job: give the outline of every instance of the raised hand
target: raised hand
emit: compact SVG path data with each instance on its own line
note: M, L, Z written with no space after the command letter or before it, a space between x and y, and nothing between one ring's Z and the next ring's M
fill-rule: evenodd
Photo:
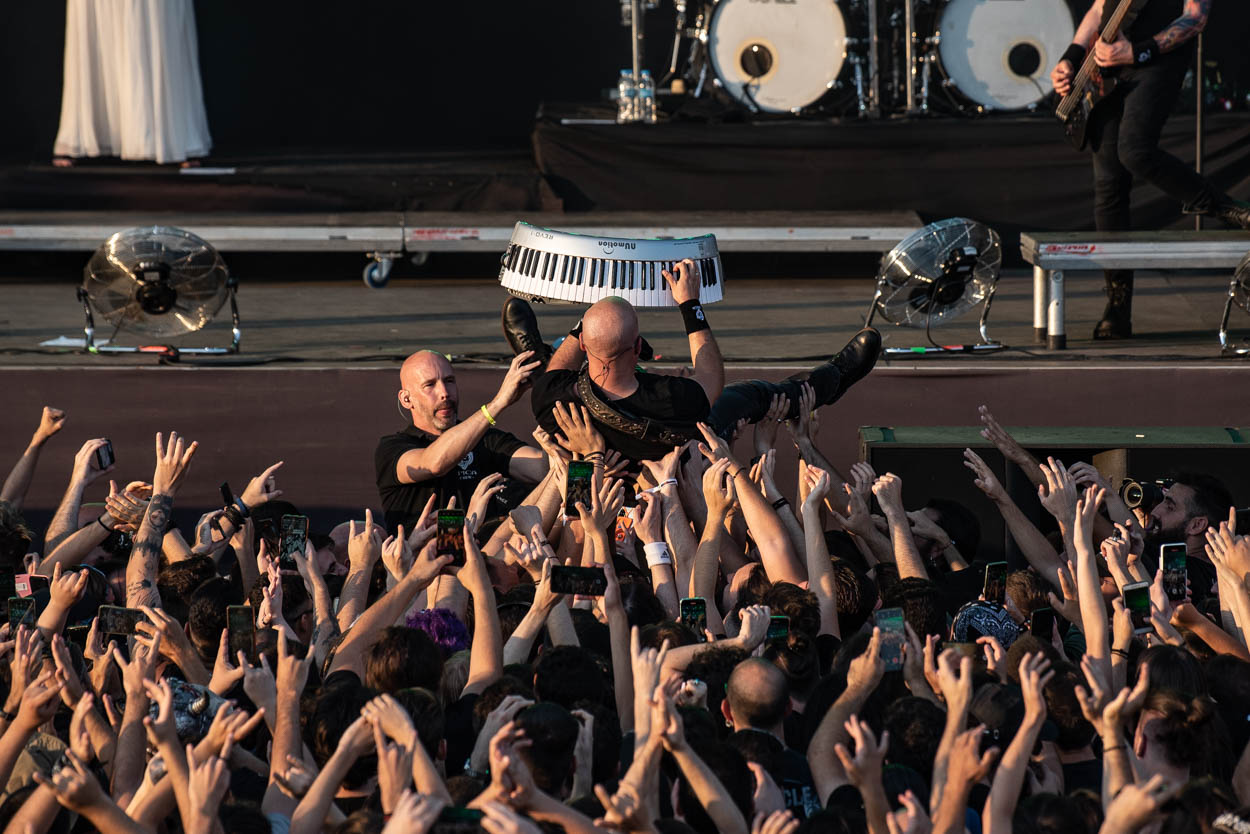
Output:
M902 807L887 816L888 834L929 834L933 828L925 808L910 788L906 793L897 795Z
M829 474L818 467L809 464L806 468L806 477L808 481L809 491L803 502L802 512L818 511L826 497L830 494L831 486Z
M284 461L278 461L251 479L243 491L238 497L249 510L259 505L276 499L284 493L277 488L276 471L283 465Z
M560 431L555 437L558 444L576 456L584 456L597 452L605 452L606 444L602 435L595 429L588 410L582 404L557 402L553 408L553 414Z
M541 361L529 361L535 356L534 351L524 351L516 356L512 361L503 381L488 409L492 416L496 416L505 409L515 403L521 395L531 384L533 374L543 365Z
M193 441L189 444L175 432L171 432L167 443L163 441L162 433L157 432L155 442L156 464L152 482L154 494L174 496L182 481L198 448L198 442Z
M964 465L975 474L974 485L992 500L997 501L1007 498L1006 491L993 472L979 455L967 447L964 451Z
M97 438L86 441L75 455L71 478L72 482L84 486L90 484L106 473L114 470L115 464L103 469L98 469L96 459L96 452L110 442L105 438Z
M469 502L465 517L464 529L474 535L478 532L486 519L491 500L507 486L504 476L500 473L492 473L478 482Z
M971 657L960 657L954 650L946 649L937 657L937 675L939 688L948 710L960 713L965 711L971 703L972 695L973 661Z
M143 717L143 723L151 745L158 748L163 744L176 744L178 740L173 710L173 692L167 680L162 680L159 684L149 680L143 680L143 686L149 698L157 707L157 714L155 718L150 715Z
M624 481L605 479L596 489L592 484L591 495L591 506L587 508L583 502L578 502L577 507L584 530L606 530L609 525L614 523L624 504Z
M43 445L49 439L63 428L65 424L66 415L63 410L44 405L41 415L40 423L32 438L32 445Z
M662 276L667 283L671 291L675 302L679 305L688 301L700 301L701 272L697 264L691 259L685 259L675 264L676 278L669 270L661 270Z
M848 486L865 502L872 491L872 487L878 477L871 464L862 461L851 464L851 482Z
M126 490L119 491L115 482L110 480L110 491L105 500L107 512L114 520L114 529L125 532L134 532L142 522L148 502L132 491L129 485Z
M20 704L13 722L15 726L27 733L32 733L55 715L58 708L58 699L65 684L56 680L54 671L50 669L39 676L20 694Z
M382 834L427 834L433 827L446 804L446 800L432 795L419 795L410 790L405 790L400 796L385 826L382 830Z
M880 656L881 638L881 629L874 626L867 649L850 662L847 673L847 690L864 691L871 691L875 689L884 674L885 666Z
M470 766L475 770L480 772L488 770L490 753L490 742L506 727L512 726L519 712L534 704L534 701L518 695L509 695L504 698L494 710L487 715L470 758Z
M892 512L905 513L902 498L902 479L897 475L888 472L879 477L872 487L872 491L887 516Z
M1102 830L1111 834L1131 834L1144 828L1185 785L1184 781L1174 780L1170 785L1162 774L1155 774L1141 784L1125 784L1107 807Z
M761 456L776 448L776 440L779 428L789 412L790 406L789 398L782 394L777 394L772 399L768 410L763 417L755 424L753 442L756 456Z
M736 489L734 478L727 473L732 463L728 458L721 458L712 464L703 475L702 487L709 518L723 518L732 508L736 499Z
M376 729L399 744L412 750L419 741L411 717L405 708L391 695L384 693L367 702L361 711L361 715L367 719Z
M349 521L348 540L348 558L353 570L368 570L377 560L381 554L382 538L373 522L372 509L365 509L365 524L358 529L356 520Z
M82 598L85 592L89 572L85 570L79 570L63 572L60 562L54 564L53 573L50 583L50 598L49 605L63 611L67 611Z
M796 418L785 423L786 427L796 446L803 448L814 444L819 425L816 409L814 390L808 381L801 385L798 409Z
M203 819L215 820L230 783L229 750L223 750L223 756L208 756L201 762L196 760L192 746L188 744L185 749L188 771L187 795L193 812Z
M704 439L705 443L698 443L698 451L712 463L722 459L733 459L728 443L722 438L715 434L709 425L700 422L697 426Z
M377 723L371 723L378 763L378 784L383 812L389 814L397 804L401 795L411 787L411 779L413 752L411 748L392 742L385 736Z
M1102 488L1090 486L1077 501L1075 506L1076 542L1092 546L1092 538L1094 521L1105 496L1105 492Z
M1076 484L1062 463L1051 456L1046 463L1039 465L1045 482L1038 490L1039 499L1043 507L1052 514L1065 530L1071 530L1075 520L1077 503L1079 494Z
M1018 668L1025 709L1026 720L1033 719L1040 722L1046 717L1047 707L1044 696L1044 687L1054 676L1055 672L1050 667L1050 663L1042 652L1024 656Z
M1032 457L998 422L986 405L981 405L978 409L979 417L983 427L980 433L983 438L989 441L1009 460L1022 467L1031 465Z
M67 751L65 755L67 763L48 776L37 770L32 777L39 784L51 790L60 804L72 810L80 812L111 801L104 792L97 778L87 769L82 760L71 751Z
M843 743L836 744L834 750L852 784L858 787L876 784L880 781L883 761L889 746L889 731L884 731L879 741L868 725L853 715L844 724L846 731L855 743L855 752L853 756Z

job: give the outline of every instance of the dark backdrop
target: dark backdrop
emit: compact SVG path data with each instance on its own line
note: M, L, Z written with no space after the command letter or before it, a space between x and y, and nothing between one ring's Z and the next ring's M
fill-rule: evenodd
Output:
M196 4L201 71L216 154L326 150L359 152L406 149L525 146L535 113L542 100L585 101L597 99L628 60L628 32L620 26L617 0L544 0L540 2L402 2L387 0L243 2L239 0L201 0ZM0 156L15 160L48 158L59 115L65 20L65 0L0 3ZM1208 29L1208 51L1220 58L1230 82L1245 71L1250 55L1245 46L1250 11L1239 0L1216 0ZM647 15L652 70L666 61L672 30L672 4L664 0L662 9ZM1070 0L1079 15L1088 2Z

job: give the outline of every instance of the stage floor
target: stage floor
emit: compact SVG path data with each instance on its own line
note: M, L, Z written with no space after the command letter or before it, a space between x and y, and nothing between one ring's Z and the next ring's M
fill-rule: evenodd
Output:
M390 364L425 346L471 361L495 361L508 353L499 326L499 309L506 296L494 280L463 275L464 265L441 268L432 263L423 277L407 277L400 268L389 287L370 291L358 280L308 280L242 278L239 299L243 333L242 352L228 363ZM1068 350L1053 353L1033 344L1031 273L1013 268L1002 277L990 319L990 333L1010 348L991 355L891 359L892 364L921 367L984 365L1201 362L1250 366L1246 361L1220 359L1216 333L1229 277L1222 273L1143 273L1138 276L1134 324L1138 337L1128 342L1095 342L1089 337L1103 306L1100 274L1068 273ZM728 255L726 268L740 277L730 279L727 299L708 310L726 361L744 365L801 365L832 354L862 323L873 286L865 277L811 277L822 270L795 266L801 278L767 277L771 258L752 256L739 269ZM151 366L155 357L94 357L63 349L41 348L40 343L60 337L81 338L83 315L74 295L73 271L61 277L7 278L0 286L0 362L5 366ZM686 361L684 334L676 311L641 311L642 331L664 360ZM580 315L580 308L554 304L538 307L543 333L549 341L567 332ZM229 338L228 309L203 331L173 342L182 346L225 344ZM976 338L976 310L935 334L942 343L966 342ZM909 347L924 343L924 333L880 323L888 346ZM355 259L334 255L332 261L301 258L313 275L341 262L348 276ZM825 273L870 274L871 259L861 256ZM1235 337L1250 332L1250 318L1235 309L1229 328ZM111 328L97 317L97 339L111 336ZM288 276L300 269L284 260ZM478 258L485 275L491 259ZM119 343L146 342L121 335Z

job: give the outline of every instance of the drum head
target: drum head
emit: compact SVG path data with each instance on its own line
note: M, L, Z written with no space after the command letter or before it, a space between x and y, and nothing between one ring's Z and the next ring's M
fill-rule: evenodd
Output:
M829 91L842 69L846 54L846 24L843 14L834 0L800 0L796 2L762 2L758 0L721 0L716 7L709 29L708 48L714 71L727 93L745 106L776 113L793 112L815 103Z
M985 108L1000 110L1026 108L1051 92L1050 72L1074 36L1074 24L1066 0L949 0L939 19L939 53L943 68L960 93Z

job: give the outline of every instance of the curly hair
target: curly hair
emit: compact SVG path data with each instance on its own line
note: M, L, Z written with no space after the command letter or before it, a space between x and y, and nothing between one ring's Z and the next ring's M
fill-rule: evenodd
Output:
M444 608L435 608L412 612L406 619L406 626L423 632L439 647L445 659L458 652L469 648L470 638L467 627L452 610Z

